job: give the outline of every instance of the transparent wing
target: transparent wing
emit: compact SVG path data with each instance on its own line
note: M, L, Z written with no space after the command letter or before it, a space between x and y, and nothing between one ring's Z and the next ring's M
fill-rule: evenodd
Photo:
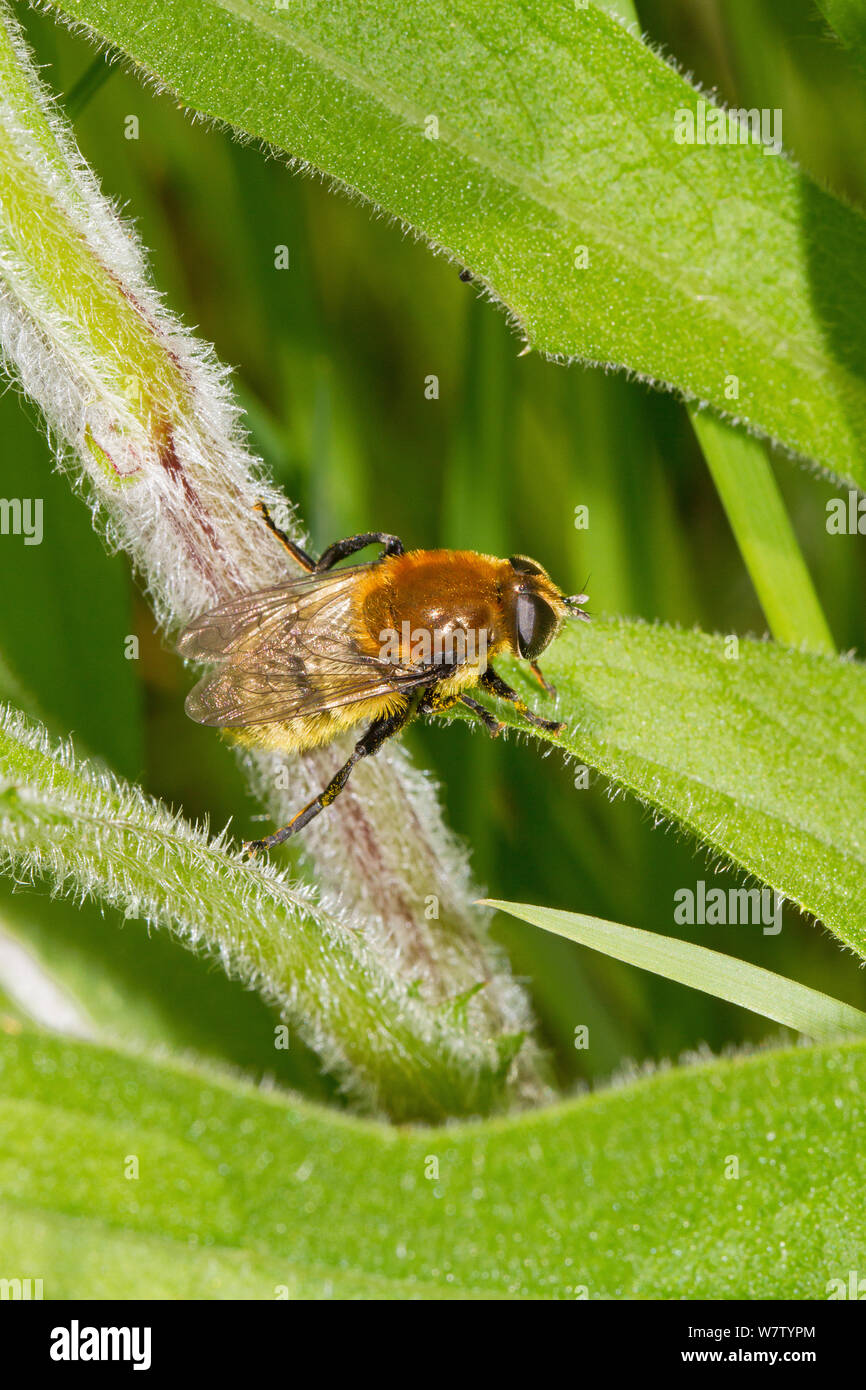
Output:
M354 639L354 594L358 573L372 567L364 565L290 580L283 585L228 601L198 618L183 632L178 645L179 653L194 660L218 663L216 669L201 679L186 698L186 713L197 722L218 727L238 727L290 719L380 696L408 692L430 680L431 669L397 665L360 651Z
M373 566L363 565L327 572L321 575L303 575L276 586L230 600L206 612L190 624L181 635L177 650L185 657L202 662L229 659L240 659L247 653L255 653L272 642L280 642L302 616L308 626L316 614L325 610L335 601L350 594L358 574Z

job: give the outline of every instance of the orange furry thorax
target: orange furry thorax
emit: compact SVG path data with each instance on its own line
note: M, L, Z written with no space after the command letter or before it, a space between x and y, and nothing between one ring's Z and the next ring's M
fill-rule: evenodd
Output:
M499 647L505 639L501 603L502 572L508 567L500 560L470 551L416 550L385 560L360 579L357 587L355 640L372 656L380 650L384 633L395 632L403 636L405 623L410 631L447 632L459 627L469 632L485 633L488 646Z

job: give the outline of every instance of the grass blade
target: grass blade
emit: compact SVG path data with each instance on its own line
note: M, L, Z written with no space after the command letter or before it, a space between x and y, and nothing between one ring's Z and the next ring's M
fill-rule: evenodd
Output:
M813 989L742 960L685 941L594 917L561 910L489 899L484 904L557 935L602 952L614 958L731 1002L800 1032L821 1043L843 1037L862 1037L866 1032L866 1013Z
M79 79L64 97L64 104L67 116L74 121L104 84L111 74L111 67L106 56L100 53L88 66Z
M836 649L787 512L763 443L707 412L690 410L690 418L740 550L774 637L780 642L818 652L832 653Z

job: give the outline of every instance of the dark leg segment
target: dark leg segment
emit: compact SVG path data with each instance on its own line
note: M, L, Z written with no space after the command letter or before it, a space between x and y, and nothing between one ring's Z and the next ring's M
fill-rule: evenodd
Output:
M404 554L404 547L398 537L385 533L362 533L334 543L325 550L315 567L316 573L325 571L343 559L372 544L381 544L383 548L382 558Z
M461 695L458 700L472 711L483 724L492 737L498 737L503 730L505 725L499 721L483 706L469 696Z
M441 689L441 685L437 683L426 688L419 703L419 714L436 715L446 712L451 709L459 702L460 696L456 694L444 694Z
M375 720L361 739L357 742L351 755L320 794L299 811L285 827L262 839L248 842L243 846L253 856L259 851L273 848L298 832L334 801L343 789L356 763L366 756L373 756L386 740L399 732L409 720L414 710L411 700L405 708L392 715Z
M563 723L544 719L532 712L516 691L505 683L492 668L488 667L481 679L480 683L483 688L495 697L512 703L525 720L536 727L552 733L561 733L565 727Z
M316 569L316 561L284 533L274 522L266 505L261 502L257 502L254 509L261 514L265 523L270 531L306 572L311 573Z
M259 512L271 532L307 573L322 573L343 559L372 544L383 545L383 557L404 554L404 546L398 537L385 533L362 533L334 543L326 549L317 562L311 556L287 536L274 522L266 505L259 501L253 509Z
M458 703L462 703L474 713L486 727L491 736L496 737L502 732L504 725L496 720L494 716L479 703L467 695L458 693L443 694L439 685L433 685L426 690L419 705L419 713L433 715L444 713L451 709Z

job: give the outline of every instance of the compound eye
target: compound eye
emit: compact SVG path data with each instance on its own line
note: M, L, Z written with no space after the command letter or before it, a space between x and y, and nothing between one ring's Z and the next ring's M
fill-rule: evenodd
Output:
M519 594L516 601L516 620L518 653L522 659L533 660L543 652L555 634L558 622L557 615L547 602L539 596L531 594Z
M546 571L536 562L530 558L522 555L509 557L509 563L516 572L521 573L535 575L546 575Z

